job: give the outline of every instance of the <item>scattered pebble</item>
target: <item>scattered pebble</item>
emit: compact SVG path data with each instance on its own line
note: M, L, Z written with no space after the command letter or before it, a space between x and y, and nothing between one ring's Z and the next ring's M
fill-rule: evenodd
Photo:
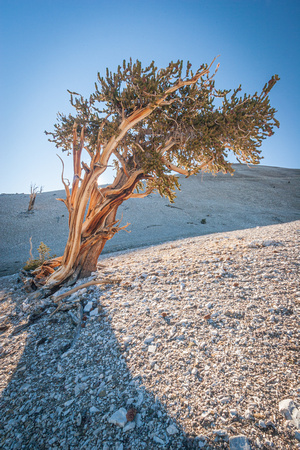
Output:
M126 414L127 412L125 408L121 408L115 412L108 420L109 423L120 426L120 427L124 427L127 421Z
M251 448L250 443L246 436L240 435L239 436L235 436L230 438L229 440L230 450L250 450Z

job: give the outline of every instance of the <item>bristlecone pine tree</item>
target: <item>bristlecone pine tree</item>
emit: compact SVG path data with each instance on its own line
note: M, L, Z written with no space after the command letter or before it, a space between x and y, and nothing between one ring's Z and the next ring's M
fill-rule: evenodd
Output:
M119 206L129 198L144 197L155 190L173 202L175 195L175 188L179 186L174 172L189 176L202 170L214 172L233 172L231 165L227 160L228 150L232 151L239 162L257 164L261 158L259 148L263 139L272 135L274 126L279 127L279 123L274 117L276 110L270 106L268 93L279 78L276 74L264 87L260 94L239 96L241 85L233 91L216 89L214 78L218 65L212 75L211 70L215 60L209 65L203 65L193 73L189 61L184 69L182 61L171 62L166 69L158 70L154 62L143 69L140 61L130 62L118 67L116 74L106 71L106 77L98 76L98 81L95 85L95 91L87 100L77 93L69 91L75 115L58 114L58 121L53 132L48 133L50 142L73 156L74 177L71 186L61 173L67 199L61 199L69 211L69 236L63 256L46 262L36 275L36 282L44 285L52 292L65 283L72 284L79 278L89 276L96 268L97 261L107 241L122 228L116 217ZM106 170L114 158L115 178L112 184L106 187L98 187L98 179ZM82 151L86 151L90 158L90 164L82 162Z

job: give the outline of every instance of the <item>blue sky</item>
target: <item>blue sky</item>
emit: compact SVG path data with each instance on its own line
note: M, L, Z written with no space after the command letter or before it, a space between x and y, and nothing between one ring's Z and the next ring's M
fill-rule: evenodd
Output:
M44 191L61 189L61 166L55 146L47 141L44 130L52 131L57 112L70 112L68 89L87 95L93 90L98 70L104 75L106 66L114 71L124 59L140 59L145 65L154 59L158 67L164 67L172 60L189 59L195 68L219 55L220 68L216 77L216 87L221 88L233 88L241 83L244 91L248 93L259 91L272 75L277 73L281 79L271 92L271 104L278 110L277 117L281 124L275 135L263 143L263 165L300 168L299 145L300 139L299 112L300 89L299 78L299 42L300 2L296 0L152 0L144 1L104 0L0 0L0 75L1 101L0 105L1 161L0 193L29 193L31 182L43 187ZM71 167L71 159L64 156L67 166ZM67 170L65 175L70 176L71 172ZM99 183L108 181L104 177Z

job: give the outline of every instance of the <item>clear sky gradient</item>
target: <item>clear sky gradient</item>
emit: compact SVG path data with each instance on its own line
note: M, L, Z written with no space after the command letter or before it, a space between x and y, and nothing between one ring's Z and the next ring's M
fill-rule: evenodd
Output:
M164 67L172 60L189 59L195 68L219 55L220 68L216 77L216 88L235 88L241 83L243 90L248 93L259 91L273 74L278 74L281 79L270 93L271 103L278 111L277 118L282 125L275 135L263 142L264 165L292 168L299 168L300 116L299 47L300 0L150 0L146 1L116 0L0 0L0 36L1 66L0 75L1 97L0 107L1 147L1 164L0 193L29 193L31 183L42 186L44 191L61 189L61 164L55 153L63 154L47 141L44 130L52 131L57 112L67 113L71 111L67 88L87 96L92 92L98 71L104 75L106 66L114 72L124 59L140 59L144 65L154 59L158 67ZM67 166L71 167L71 159L63 155ZM102 178L99 183L106 183L108 179ZM66 175L71 177L71 171L67 170Z

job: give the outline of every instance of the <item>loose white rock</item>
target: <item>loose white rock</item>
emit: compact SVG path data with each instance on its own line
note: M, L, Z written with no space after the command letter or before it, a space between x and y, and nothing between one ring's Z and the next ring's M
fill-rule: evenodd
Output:
M178 430L175 425L171 424L173 425L168 426L166 430L169 435L174 435L178 433Z
M258 424L260 428L261 428L265 429L266 427L266 425L264 421L263 420L259 420Z
M157 349L156 345L149 345L148 350L149 353L155 353L156 351L156 347Z
M155 435L154 436L153 438L154 442L155 442L159 444L164 445L165 443L162 439Z
M121 408L115 412L108 420L109 423L116 425L123 428L127 422L126 416L127 412L125 408Z
M84 308L84 312L90 312L92 310L93 306L93 301L92 303L91 301L87 303Z
M294 426L298 429L300 429L300 412L296 407L294 402L290 399L284 399L286 400L282 400L279 404L279 411L284 415L286 419L293 422Z
M231 399L228 395L227 397L224 397L220 399L220 402L224 404L229 403Z
M242 435L240 435L238 436L230 437L229 440L230 450L251 450L251 447L249 441L246 436Z
M90 408L90 413L93 414L99 412L99 409L97 407L93 406L91 407Z
M136 424L133 420L132 422L129 422L124 426L123 431L124 433L132 430L135 428Z

